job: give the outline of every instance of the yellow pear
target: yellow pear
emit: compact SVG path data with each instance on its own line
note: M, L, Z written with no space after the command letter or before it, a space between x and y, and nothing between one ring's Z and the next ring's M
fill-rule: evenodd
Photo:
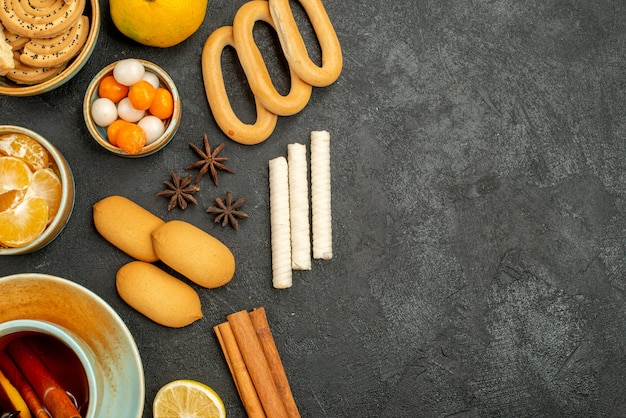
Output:
M120 32L126 36L144 45L165 48L176 45L188 38L197 31L204 19L207 8L208 0L110 0L110 11L113 22Z

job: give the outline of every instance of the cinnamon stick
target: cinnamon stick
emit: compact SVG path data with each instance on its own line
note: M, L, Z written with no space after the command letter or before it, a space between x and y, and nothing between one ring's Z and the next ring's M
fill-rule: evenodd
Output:
M35 352L22 338L18 338L10 343L7 348L8 352L31 385L45 406L51 413L54 418L80 418L81 416L76 407L72 402L66 392L54 378Z
M249 418L265 418L266 416L252 381L238 347L230 326L227 322L214 327L214 330L223 352L230 371L244 407Z
M27 380L4 350L0 350L0 367L7 378L19 392L30 410L36 418L50 418L50 417L43 404Z
M227 319L247 368L266 415L273 418L288 418L287 412L272 376L269 365L265 357L264 353L249 315L247 311L242 311L228 315Z
M249 315L269 366L274 381L289 418L300 418L299 412L292 393L290 387L280 356L270 329L265 310L263 307L252 309Z

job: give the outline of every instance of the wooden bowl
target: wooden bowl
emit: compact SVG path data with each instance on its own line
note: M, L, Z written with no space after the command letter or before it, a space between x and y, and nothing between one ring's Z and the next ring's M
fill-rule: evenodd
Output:
M14 82L3 76L0 76L0 95L17 96L32 96L44 93L52 90L64 84L74 77L84 66L92 54L96 45L100 29L101 19L100 5L98 0L89 0L85 6L84 15L88 16L90 26L87 40L78 55L71 59L66 68L54 77L38 84L29 85L19 84Z

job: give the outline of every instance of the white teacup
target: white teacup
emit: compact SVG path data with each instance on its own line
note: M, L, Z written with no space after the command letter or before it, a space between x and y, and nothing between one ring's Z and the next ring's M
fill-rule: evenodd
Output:
M26 333L38 333L53 337L60 341L73 351L80 362L86 377L88 389L88 407L86 413L84 414L85 418L94 418L98 416L101 401L102 383L101 374L98 369L98 366L93 353L89 346L79 337L71 331L59 326L46 321L25 319L8 321L4 323L0 323L0 349L4 349L6 345L12 341L11 335L15 335L18 338Z

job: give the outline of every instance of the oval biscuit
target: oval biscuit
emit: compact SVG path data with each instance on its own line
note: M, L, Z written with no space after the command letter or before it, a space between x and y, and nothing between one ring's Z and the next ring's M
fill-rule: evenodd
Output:
M116 284L117 290L122 299L132 307L155 322L168 327L179 328L190 324L197 320L202 318L201 303L197 292L187 284L152 264L140 261L133 261L119 268L116 277Z
M213 288L221 286L227 283L232 279L235 269L235 261L232 252L220 241L199 228L187 222L178 220L174 220L164 223L152 232L152 241L156 255L167 265L197 284L207 288Z
M127 198L120 196L110 196L93 205L93 219L97 231L109 242L132 257L142 261L153 262L159 260L153 248L151 234L153 230L164 224L163 220Z

